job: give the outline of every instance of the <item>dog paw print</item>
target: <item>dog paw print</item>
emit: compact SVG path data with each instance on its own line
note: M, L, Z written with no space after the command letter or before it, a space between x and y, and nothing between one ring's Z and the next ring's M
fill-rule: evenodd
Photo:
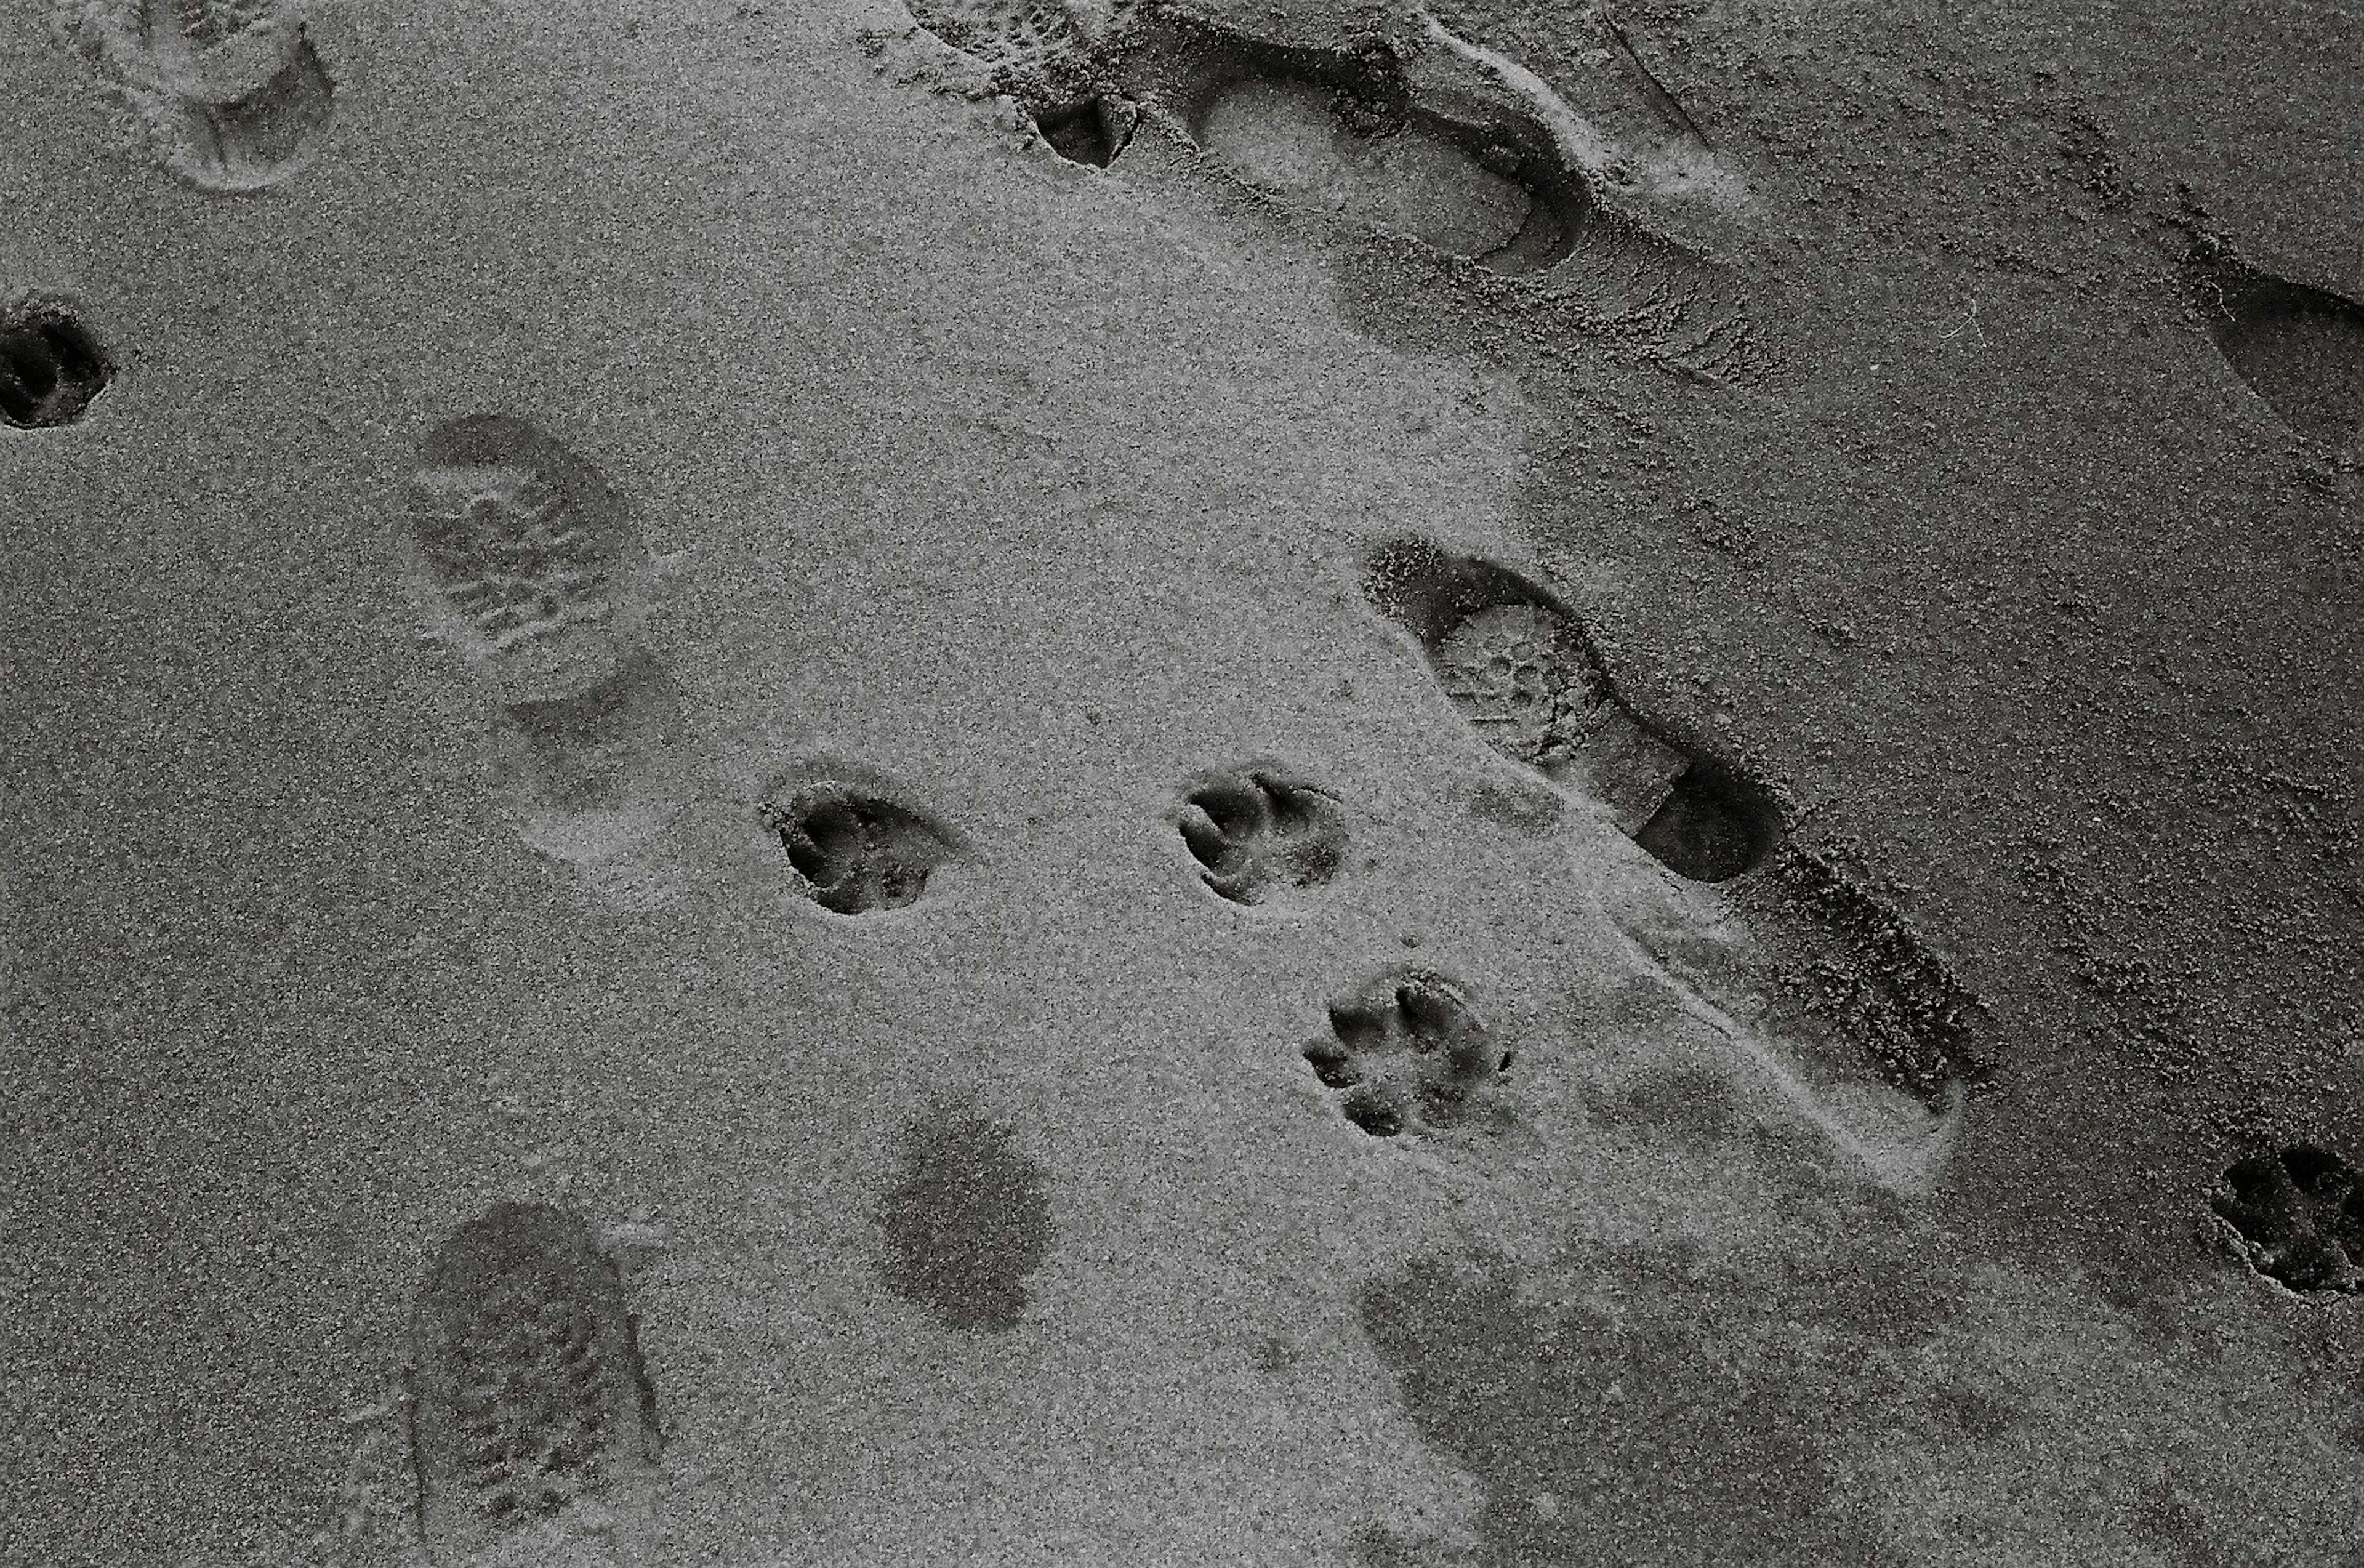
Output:
M72 311L56 300L34 299L19 302L0 317L0 421L14 428L33 429L61 426L77 420L106 384L112 370L108 356Z
M2292 1290L2303 1293L2364 1293L2364 1176L2334 1153L2314 1145L2302 1144L2238 1161L2225 1171L2224 1187L2211 1200L2215 1212L2234 1229L2252 1267Z
M1210 888L1231 902L1254 906L1284 890L1310 888L1332 882L1343 863L1347 838L1344 816L1335 800L1321 790L1266 768L1243 768L1211 776L1188 792L1178 817L1181 835Z
M951 831L918 811L857 784L821 781L762 806L762 819L781 843L801 891L826 910L850 916L910 906L921 898L931 875L955 851Z
M1511 1052L1500 1049L1454 982L1431 970L1407 969L1388 972L1328 1006L1329 1029L1301 1049L1303 1057L1322 1086L1334 1094L1344 1117L1376 1138L1442 1130L1463 1124L1478 1110L1511 1063Z

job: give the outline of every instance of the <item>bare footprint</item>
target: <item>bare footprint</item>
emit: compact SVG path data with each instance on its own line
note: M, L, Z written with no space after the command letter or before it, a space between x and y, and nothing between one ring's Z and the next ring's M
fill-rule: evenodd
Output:
M1333 1093L1343 1117L1369 1135L1385 1138L1436 1132L1500 1118L1495 1088L1513 1059L1490 1036L1455 982L1433 970L1408 966L1385 972L1329 1003L1326 1031L1303 1046L1299 1053L1323 1088Z
M298 6L285 0L69 0L56 10L56 32L86 59L142 128L161 165L189 183L211 194L245 194L281 183L297 172L316 150L333 112L335 84L310 41Z
M1622 702L1579 621L1544 589L1508 569L1476 558L1450 555L1422 539L1405 538L1381 544L1368 558L1362 582L1372 605L1414 635L1455 710L1494 750L1598 802L1615 824L1667 868L1692 881L1721 882L1755 868L1779 840L1779 815L1768 793L1721 761L1667 740Z
M778 781L757 810L764 828L778 840L797 890L821 908L849 917L915 905L926 892L931 877L960 851L957 838L948 828L896 797L898 793L872 769L823 766Z
M61 300L35 295L19 301L0 315L0 419L16 428L49 428L79 420L113 373L109 357L67 304Z
M1271 765L1230 770L1204 776L1188 790L1176 819L1181 836L1210 889L1232 902L1253 906L1289 892L1327 884L1344 863L1347 837L1344 813L1331 795Z
M2364 441L2364 305L2335 293L2273 275L2240 261L2220 241L2204 238L2196 244L2188 267L2193 292L2213 340L2232 368L2291 429L2336 450Z
M617 1271L578 1216L547 1205L511 1203L458 1229L437 1255L418 1305L412 1343L420 1535L437 1560L641 1562L652 1560L658 1429L655 1401Z

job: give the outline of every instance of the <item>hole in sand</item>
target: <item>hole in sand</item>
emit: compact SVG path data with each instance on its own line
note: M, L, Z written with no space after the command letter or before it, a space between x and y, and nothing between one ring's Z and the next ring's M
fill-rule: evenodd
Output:
M1040 111L1035 117L1036 128L1047 144L1063 158L1078 164L1105 168L1114 162L1129 143L1138 115L1125 100L1110 97L1098 97Z

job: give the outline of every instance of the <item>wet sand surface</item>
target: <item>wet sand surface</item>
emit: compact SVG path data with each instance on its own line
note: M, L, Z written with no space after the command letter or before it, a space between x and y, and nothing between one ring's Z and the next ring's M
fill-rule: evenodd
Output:
M8 495L0 849L10 1296L2 1559L30 1563L2358 1563L2364 1133L2357 766L2364 59L2336 10L1794 10L1779 4L1098 12L848 5L294 9L196 1L14 15L0 39L17 133L0 172L0 494Z

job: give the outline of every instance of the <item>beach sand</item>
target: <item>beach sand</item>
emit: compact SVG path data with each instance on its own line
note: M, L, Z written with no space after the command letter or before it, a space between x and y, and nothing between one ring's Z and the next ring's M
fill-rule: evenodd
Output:
M0 24L12 148L0 161L0 444L8 1333L0 1559L13 1564L2270 1564L2356 1568L2364 1481L2364 1036L2356 740L2364 444L2364 58L2336 6L1795 7L1776 0L1480 1L1448 10L740 4L364 6L109 1Z

